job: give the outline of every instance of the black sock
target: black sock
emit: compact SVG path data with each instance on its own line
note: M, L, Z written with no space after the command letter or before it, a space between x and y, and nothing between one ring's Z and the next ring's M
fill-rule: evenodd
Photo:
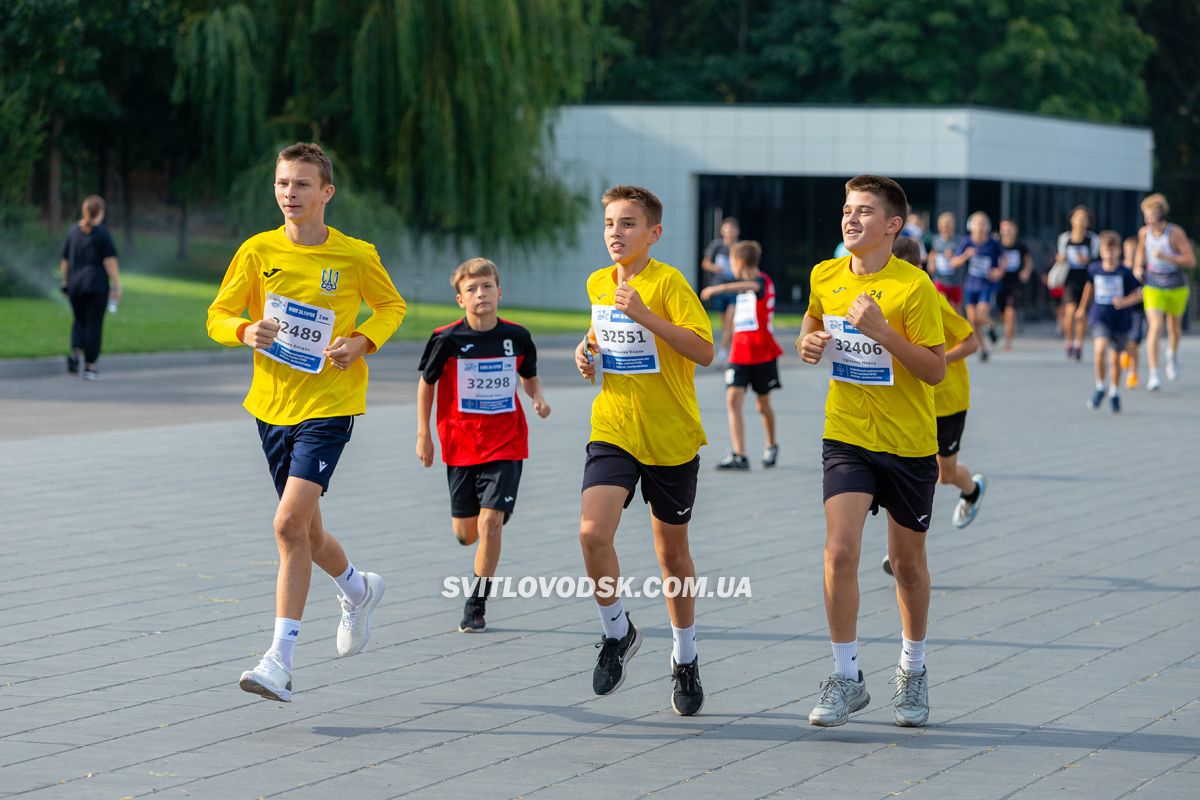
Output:
M976 484L972 494L962 493L960 494L961 498L966 500L972 504L978 500L980 493L980 486Z
M471 596L476 598L480 606L484 605L489 594L492 584L492 579L475 575L475 583Z

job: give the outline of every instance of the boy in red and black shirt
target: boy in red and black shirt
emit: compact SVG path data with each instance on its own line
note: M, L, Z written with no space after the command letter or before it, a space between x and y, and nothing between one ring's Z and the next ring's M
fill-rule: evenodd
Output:
M770 277L759 271L761 247L756 241L740 241L730 249L730 259L736 281L708 287L701 292L701 299L706 300L715 295L728 293L736 295L732 342L729 367L726 371L727 405L732 451L727 457L717 464L717 470L749 470L749 461L745 454L742 409L746 387L751 387L756 394L757 409L762 417L766 440L762 460L763 467L772 467L776 464L778 448L775 438L775 416L769 400L769 392L780 387L777 359L783 353L774 338L772 324L775 305L775 289Z
M528 458L528 427L516 391L518 379L539 417L546 418L552 410L542 395L536 367L536 349L527 329L496 316L501 294L497 266L487 259L473 258L459 265L451 276L458 305L466 311L463 319L434 331L419 363L417 456L425 467L432 466L434 453L429 419L436 393L437 429L450 490L453 533L463 546L479 542L474 561L475 586L465 606L459 632L483 632L486 598L499 561L502 528L513 512L524 459Z

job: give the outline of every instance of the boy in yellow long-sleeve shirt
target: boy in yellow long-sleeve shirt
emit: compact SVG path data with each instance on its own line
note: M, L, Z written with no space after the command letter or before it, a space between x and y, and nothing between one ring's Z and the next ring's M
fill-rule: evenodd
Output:
M292 694L292 656L309 587L313 562L329 574L339 587L342 613L337 635L337 652L344 657L361 651L370 636L370 616L385 591L380 575L356 571L338 541L323 527L319 504L353 428L353 417L364 413L369 369L361 358L384 344L402 322L406 307L372 245L324 225L324 211L335 192L330 159L316 144L297 143L279 152L273 188L285 225L250 238L237 250L207 317L209 337L226 346L255 348L253 379L243 406L256 418L262 446L280 499L273 522L280 562L276 590L276 617L273 643L258 665L240 676L241 689L288 703ZM372 316L356 327L356 314L364 301L374 310Z

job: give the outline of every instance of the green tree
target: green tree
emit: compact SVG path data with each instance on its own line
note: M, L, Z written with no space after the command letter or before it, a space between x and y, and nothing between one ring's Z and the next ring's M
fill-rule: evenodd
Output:
M188 104L188 120L197 130L205 173L218 183L228 182L236 173L260 157L266 138L270 71L263 66L272 62L270 47L263 47L269 40L254 10L241 2L188 14L181 27L176 47L176 78L173 91L174 102Z
M829 48L835 32L831 4L821 0L685 0L612 0L605 4L602 33L606 66L601 79L589 89L589 98L595 101L695 102L835 102L847 100L839 75L837 53Z
M44 143L44 118L35 107L27 79L20 80L0 74L0 152L4 153L9 166L9 173L4 181L0 181L0 230L17 227L28 221L32 210L30 191L33 168Z
M201 133L194 159L206 165L204 175L220 180L257 164L266 142L298 138L316 140L341 155L339 183L354 184L365 197L377 191L395 208L414 234L513 243L550 239L573 224L584 202L578 191L549 169L546 158L549 123L559 105L580 99L596 63L599 0L495 0L487 3L385 0L345 3L332 0L248 0L189 13L181 31L175 96ZM246 181L234 185L251 191Z
M1172 218L1178 220L1193 238L1200 238L1200 51L1196 48L1200 39L1200 6L1193 0L1136 0L1132 4L1143 30L1156 39L1157 47L1146 66L1145 80L1150 96L1149 122L1155 133L1156 188L1166 194L1172 206Z
M64 149L79 149L80 122L111 119L118 113L99 78L100 48L87 37L87 14L91 7L83 0L10 0L0 7L0 75L7 83L23 75L30 109L47 127L45 131L48 148L46 197L49 227L54 231L62 220L62 186Z
M1116 0L918 0L903 5L883 0L846 0L833 13L840 29L835 40L841 54L842 72L854 101L897 103L966 103L1069 116L1101 122L1138 122L1144 119L1149 100L1140 74L1154 42Z

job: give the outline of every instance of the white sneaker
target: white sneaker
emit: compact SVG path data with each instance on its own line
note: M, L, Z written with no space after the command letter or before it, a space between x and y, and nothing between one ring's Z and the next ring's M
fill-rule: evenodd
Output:
M280 661L278 653L272 650L267 652L253 670L243 672L238 685L244 691L260 695L265 698L285 702L292 702L292 688L291 671Z
M1155 372L1151 372L1150 376L1147 382L1146 388L1148 392L1154 392L1159 391L1161 386L1158 374Z
M337 651L340 656L349 656L359 653L365 646L370 638L371 628L371 614L382 598L385 589L382 577L375 573L363 572L367 588L365 598L357 605L351 605L343 594L339 596L342 612L337 634Z
M1179 373L1177 356L1171 355L1167 359L1165 369L1165 376L1169 382L1174 382L1178 381Z
M956 528L963 528L970 524L975 518L987 488L986 478L981 474L971 476L978 490L978 495L973 503L962 497L958 500L953 513L952 522Z

